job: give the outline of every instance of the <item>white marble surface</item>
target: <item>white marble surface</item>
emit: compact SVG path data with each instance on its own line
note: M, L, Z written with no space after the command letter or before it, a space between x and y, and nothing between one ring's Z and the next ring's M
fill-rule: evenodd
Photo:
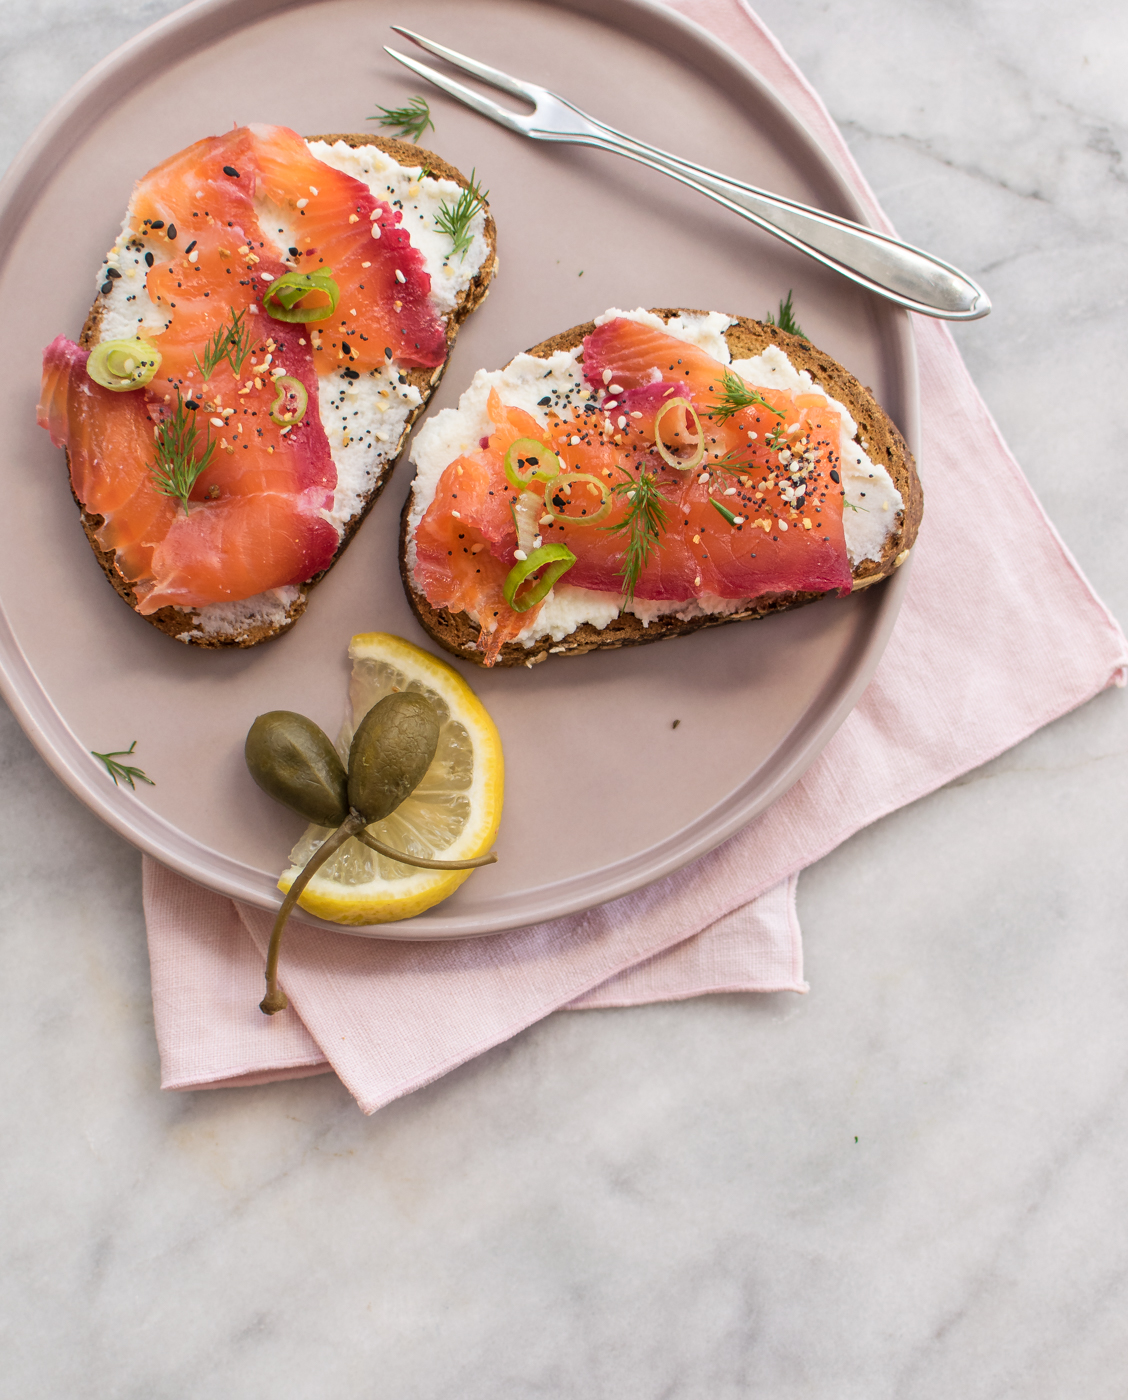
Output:
M162 1096L153 1041L137 855L83 810L46 770L6 711L0 721L4 1000L0 1395L7 1397L386 1397L444 1400L526 1396L919 1400L1124 1396L1128 1342L1128 956L1126 694L1112 691L965 779L864 832L803 876L800 895L810 997L726 998L619 1012L560 1015L368 1121L331 1077L254 1089ZM902 234L961 265L990 287L995 313L957 334L976 379L1066 542L1121 621L1128 619L1124 516L1128 143L1128 22L1122 2L879 0L765 0L761 12L819 88ZM99 57L173 4L0 0L0 160L9 160L53 101ZM1097 423L1103 451L1077 459L1062 428Z

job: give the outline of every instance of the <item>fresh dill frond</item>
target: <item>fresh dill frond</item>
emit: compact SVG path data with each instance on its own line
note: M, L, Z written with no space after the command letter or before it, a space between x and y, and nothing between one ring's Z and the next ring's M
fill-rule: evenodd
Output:
M204 381L209 380L219 363L226 358L230 327L225 324L217 329L209 339L205 348L203 362L198 355L194 357L197 367Z
M662 497L659 479L655 473L644 469L637 478L631 476L611 486L612 493L626 499L628 508L624 519L603 529L626 533L627 540L620 572L623 582L623 590L628 602L633 599L638 580L650 556L659 546L667 525L667 516Z
M244 328L245 310L237 313L232 309L231 314L232 324L228 331L226 356L236 377L241 375L244 362L250 353L254 340L250 330Z
M91 750L92 756L101 761L116 785L124 783L134 791L136 780L155 786L154 782L138 767L121 763L116 760L131 756L135 752L137 742L135 739L127 750L102 753Z
M209 379L221 361L227 360L236 376L240 375L244 363L251 350L253 338L249 330L244 328L245 310L237 312L233 308L229 310L230 324L225 323L214 332L206 345L202 363L198 356L193 356L204 381Z
M452 242L451 256L457 253L463 260L472 242L470 225L476 213L484 207L488 192L481 189L476 179L476 170L472 170L469 185L462 190L453 204L443 200L435 217L435 223L438 230L451 238Z
M771 433L765 440L765 444L768 449L772 451L779 450L784 440L785 431L782 414L780 423L776 424Z
M856 512L860 511L864 513L869 513L868 508L858 506L844 497L843 502L844 507Z
M707 410L717 422L723 423L740 410L755 406L761 407L781 418L785 415L771 406L757 390L747 385L737 376L726 368L722 373L723 395L719 402L708 406Z
M382 126L393 130L396 135L403 137L410 137L416 144L427 129L435 130L427 100L422 95L415 95L404 107L388 108L378 104L378 112L366 120L376 121Z
M787 297L779 302L778 321L769 311L765 318L766 324L773 325L786 332L806 340L808 338L795 320L792 297L792 290L789 289Z
M197 457L197 445L201 436L195 422L195 410L187 411L178 389L176 411L158 425L156 437L156 461L150 465L155 487L160 492L178 499L187 513L190 494L200 476L209 466L217 445L210 439L210 427L206 431L201 453Z

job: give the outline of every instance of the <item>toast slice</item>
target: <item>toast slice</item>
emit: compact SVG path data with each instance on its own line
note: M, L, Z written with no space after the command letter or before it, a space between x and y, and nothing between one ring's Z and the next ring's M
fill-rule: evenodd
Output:
M857 424L856 441L863 445L871 462L885 469L903 502L877 558L863 558L852 567L853 591L872 586L886 578L906 560L915 541L923 513L923 493L913 457L899 431L868 390L838 362L803 338L759 321L739 317L723 332L733 361L751 358L773 345L782 350L797 371L807 371L817 387L846 407ZM760 618L825 597L822 592L765 594L742 601L736 610L681 617L672 612L645 620L625 609L601 627L584 621L563 637L547 635L503 643L493 664L530 667L553 655L580 655L590 651L654 642L726 623ZM478 644L481 628L467 612L432 606L415 582L411 567L411 521L427 503L417 500L414 485L401 517L401 574L409 602L422 628L445 650L462 658L486 665ZM526 353L540 359L578 348L597 325L589 321L542 342ZM666 322L682 317L705 317L708 313L681 308L651 308L651 313Z
M400 367L400 382L417 390L421 401L411 408L395 441L380 445L371 455L366 489L357 495L354 508L343 525L339 545L328 567L305 582L242 601L191 608L168 606L142 616L159 630L184 643L207 648L250 647L287 631L305 610L310 590L333 566L380 495L411 430L445 371L459 327L488 294L490 281L497 268L496 227L486 207L483 232L486 249L483 259L451 308L444 311L446 348L445 360L435 368ZM422 167L432 178L450 181L464 189L471 183L464 174L433 152L401 140L365 134L334 133L306 138L308 143L321 142L331 146L339 142L358 150L372 146L404 168ZM104 522L102 516L88 513L75 496L86 537L110 583L126 603L136 611L138 600L134 588L118 567L114 552L100 548L96 533ZM117 291L108 280L96 297L78 342L87 349L101 340L108 297Z

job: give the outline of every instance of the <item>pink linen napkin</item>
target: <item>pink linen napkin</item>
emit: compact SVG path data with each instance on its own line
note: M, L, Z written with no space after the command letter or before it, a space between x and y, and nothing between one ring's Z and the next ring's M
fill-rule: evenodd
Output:
M421 1086L561 1007L584 1009L734 990L805 990L794 895L797 872L870 822L988 760L1111 684L1124 684L1128 644L1047 520L972 383L948 331L940 322L916 318L927 510L900 619L878 671L853 713L802 779L773 807L717 850L652 887L579 916L474 940L437 944L366 940L295 924L288 931L284 979L292 1011L270 1019L256 1011L271 915L211 894L145 859L144 890L163 1087L175 1089L241 1085L335 1070L366 1113ZM737 0L674 0L673 8L702 24L755 67L805 120L844 170L881 226L889 226L825 108L759 20ZM963 549L967 501L973 492L980 518L1008 520L1008 531L988 532L973 558Z

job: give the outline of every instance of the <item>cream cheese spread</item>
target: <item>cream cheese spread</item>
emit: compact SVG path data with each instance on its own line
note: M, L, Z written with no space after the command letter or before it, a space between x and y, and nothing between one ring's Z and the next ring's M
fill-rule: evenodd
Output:
M845 406L821 389L806 370L796 370L782 349L772 344L756 357L733 361L724 335L734 318L717 312L694 316L680 315L666 322L649 311L611 309L594 319L597 326L621 316L653 327L699 347L754 386L820 394L841 414L840 469L847 507L843 522L847 554L853 568L866 559L879 559L904 502L885 468L871 460L857 438L857 425ZM443 472L458 456L474 450L493 427L486 408L489 394L494 387L505 404L523 409L544 425L548 419L540 401L547 395L577 402L593 396L584 379L578 348L542 359L521 353L501 371L478 370L456 409L445 409L426 421L416 435L410 456L417 469L408 522L407 564L414 572L414 533L434 495ZM650 601L575 587L562 581L548 594L536 618L514 639L528 648L544 638L560 641L585 622L602 629L624 610L633 613L645 625L670 613L682 620L743 610L751 600L723 598L707 594L693 599Z
M400 378L402 367L394 361L352 381L334 374L318 376L320 416L338 474L333 503L326 515L342 536L393 462L410 416L422 401L418 389ZM343 142L310 141L307 145L317 159L365 183L375 198L402 210L402 226L422 256L431 281L429 299L440 316L447 317L489 256L485 211L478 210L469 223L470 243L463 257L451 256L450 239L436 228L435 219L444 201L456 201L462 188L454 182L424 174L423 166L401 166L376 146L354 148ZM162 238L134 233L132 204L98 278L98 286L110 286L100 297L99 341L159 335L168 328L171 318L147 296L145 255L167 260L169 246ZM282 622L299 592L296 588L277 589L237 603L183 610L196 615L197 631L179 634L184 641ZM285 262L297 239L288 210L261 197L255 201L262 235L277 244L277 256ZM120 275L107 279L108 267Z

